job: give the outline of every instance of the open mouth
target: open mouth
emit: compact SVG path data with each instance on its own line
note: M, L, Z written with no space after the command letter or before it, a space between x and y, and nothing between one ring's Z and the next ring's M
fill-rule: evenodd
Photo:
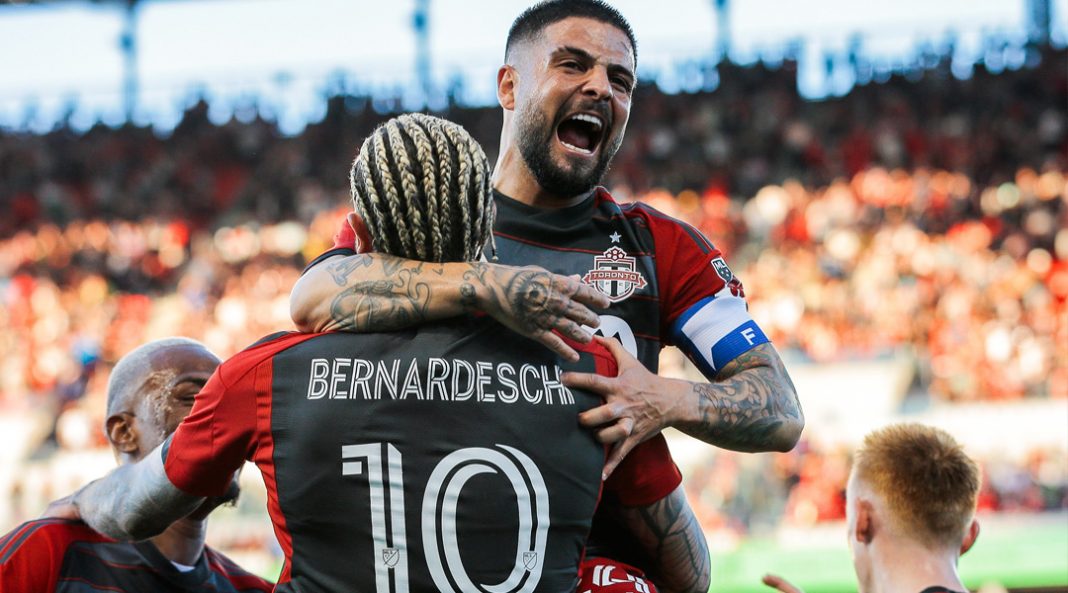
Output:
M594 154L602 140L605 127L604 122L600 116L587 113L577 113L566 118L557 126L557 136L562 145L570 151L587 156Z

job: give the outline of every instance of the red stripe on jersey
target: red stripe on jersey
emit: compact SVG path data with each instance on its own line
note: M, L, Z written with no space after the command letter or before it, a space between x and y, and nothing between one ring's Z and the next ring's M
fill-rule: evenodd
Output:
M293 554L292 537L287 528L280 504L277 485L274 458L274 442L271 428L272 398L273 353L260 368L256 377L257 399L257 416L259 439L256 457L266 487L268 512L272 518L274 530L285 559L278 583L287 583L291 578L291 559Z
M82 578L74 577L64 577L58 580L61 582L69 582L84 583L90 586L94 590L115 591L119 593L128 593L120 588L108 586L90 581Z
M570 247L564 247L543 243L497 231L493 231L495 236L504 238L521 243L527 244L552 251L565 252L574 252L591 254L596 255L602 255L605 251ZM648 256L655 257L655 254L643 252L628 253L631 256Z

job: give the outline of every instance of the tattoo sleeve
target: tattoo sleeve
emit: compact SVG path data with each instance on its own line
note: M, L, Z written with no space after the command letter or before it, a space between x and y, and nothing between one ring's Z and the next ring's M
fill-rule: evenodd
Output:
M161 445L138 462L121 466L104 477L87 485L74 496L74 501L83 520L96 531L115 539L128 541L145 539L160 534L174 521L189 514L205 499L184 493L170 483L164 470Z
M685 497L683 488L680 484L671 494L648 506L628 508L620 507L617 512L625 529L632 534L651 564L647 568L658 589L664 593L706 593L709 587L711 570L708 546L704 535Z
M723 448L745 452L788 451L796 444L804 424L804 417L795 388L779 356L770 342L753 348L726 365L713 383L693 383L692 388L696 398L696 408L690 418L675 425L679 429L698 439Z

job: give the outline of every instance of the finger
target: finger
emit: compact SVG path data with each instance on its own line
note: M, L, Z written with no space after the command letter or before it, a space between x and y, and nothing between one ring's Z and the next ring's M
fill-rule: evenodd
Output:
M632 362L638 362L634 358L622 345L616 338L608 338L601 336L596 336L594 339L606 347L613 356L616 361L617 365L621 367Z
M563 374L562 380L567 387L579 388L594 392L604 396L610 395L613 390L614 384L614 379L593 373L586 373L568 372Z
M762 579L763 584L776 589L784 593L803 593L801 589L795 586L781 577L771 574L767 574Z
M604 404L579 414L578 418L581 426L588 428L593 428L600 427L615 422L620 416L618 406L611 404Z
M541 331L530 336L538 341L564 359L571 362L575 362L579 360L579 354L562 339L551 331Z
M610 453L602 474L602 480L607 479L629 453L639 442L636 438L626 438L615 445Z
M574 288L571 292L571 299L586 306L601 309L607 308L612 304L606 295L592 286L572 278Z
M595 328L600 325L600 317L594 312L586 306L574 300L570 300L562 313L563 316L577 324Z
M595 435L599 442L606 444L617 443L626 439L630 436L633 431L634 421L629 418L621 418L618 422L600 430Z
M573 340L583 343L588 343L592 341L593 335L578 324L565 318L557 318L554 329L564 335Z

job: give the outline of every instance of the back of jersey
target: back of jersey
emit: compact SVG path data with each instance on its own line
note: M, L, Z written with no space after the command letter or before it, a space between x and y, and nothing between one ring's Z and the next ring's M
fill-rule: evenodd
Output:
M605 448L577 424L577 414L600 403L594 395L562 386L557 359L540 345L519 337L489 320L465 320L387 334L324 334L276 354L273 361L271 426L278 503L292 542L291 582L278 588L311 593L317 591L495 593L572 592L577 582L577 568L600 491ZM581 361L568 369L592 372L605 361L584 353Z

